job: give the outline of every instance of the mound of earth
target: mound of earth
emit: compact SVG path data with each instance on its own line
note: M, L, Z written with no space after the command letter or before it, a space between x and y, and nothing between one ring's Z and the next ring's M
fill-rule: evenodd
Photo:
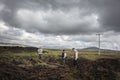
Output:
M25 47L13 46L0 46L0 53L4 53L10 51L8 52L15 53L28 52L36 52L37 50L37 48L33 47Z
M120 78L120 60L114 59L99 59L95 61L88 60L83 58L81 58L78 60L78 64L77 66L73 66L72 64L72 60L70 59L68 59L66 65L62 65L57 63L49 63L49 64L42 62L40 62L31 66L21 66L17 64L10 62L2 62L4 61L0 60L0 80L119 80Z
M27 67L23 67L17 66L13 64L10 63L0 62L0 80L69 80L65 78L66 72L67 74L69 70L68 69L68 68L60 66L55 65L41 64L33 66Z

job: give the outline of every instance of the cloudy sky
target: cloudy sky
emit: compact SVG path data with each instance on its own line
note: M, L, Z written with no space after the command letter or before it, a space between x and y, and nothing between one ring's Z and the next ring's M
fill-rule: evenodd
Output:
M114 49L120 49L120 9L119 11L120 5L120 0L0 0L0 43L16 43L29 45L34 46L40 46L52 48L62 48L60 47L67 48L73 48L71 47L80 48L96 46L98 46L98 38L97 33L101 33L101 48Z

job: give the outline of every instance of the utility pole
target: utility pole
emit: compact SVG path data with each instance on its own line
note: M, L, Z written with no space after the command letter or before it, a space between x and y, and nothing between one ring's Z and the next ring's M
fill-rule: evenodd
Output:
M101 40L100 42L101 38L100 38L102 34L98 33L99 34L95 34L98 35L98 46L99 48L98 53L100 56L100 46Z

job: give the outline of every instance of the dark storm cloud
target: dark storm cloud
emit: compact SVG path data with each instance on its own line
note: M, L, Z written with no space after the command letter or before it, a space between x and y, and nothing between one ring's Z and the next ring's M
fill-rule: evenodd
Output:
M0 3L4 5L4 7L0 12L0 17L2 21L4 21L7 26L10 26L20 28L30 32L35 32L37 31L42 33L51 34L87 34L100 32L109 31L114 31L119 32L120 30L120 22L119 24L120 18L120 9L119 11L120 4L120 0L68 0L70 1L66 0L0 0ZM92 14L96 14L98 16L98 20L93 17ZM99 25L94 25L94 28L93 25L95 23L100 25L98 26ZM42 14L41 15L41 10L44 13ZM38 16L42 15L42 18ZM95 22L95 20L97 21L99 22ZM50 10L51 12L48 11ZM18 13L19 11L19 15Z
M100 22L102 26L100 26L108 30L111 30L119 32L120 30L120 21L119 23L120 19L120 9L119 11L120 5L120 0L94 0L92 1L95 6L96 6L97 12L99 15L100 13Z

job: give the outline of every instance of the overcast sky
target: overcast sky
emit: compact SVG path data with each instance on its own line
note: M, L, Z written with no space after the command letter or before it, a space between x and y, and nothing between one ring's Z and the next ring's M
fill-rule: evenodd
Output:
M80 48L96 46L97 48L98 44L98 36L95 34L100 33L104 35L101 35L101 48L114 49L119 49L120 51L120 9L119 11L120 5L120 0L0 0L0 42L3 43L16 43L30 45L40 47L38 46L53 48L62 48L60 47L66 48L70 48L74 47L79 49Z

